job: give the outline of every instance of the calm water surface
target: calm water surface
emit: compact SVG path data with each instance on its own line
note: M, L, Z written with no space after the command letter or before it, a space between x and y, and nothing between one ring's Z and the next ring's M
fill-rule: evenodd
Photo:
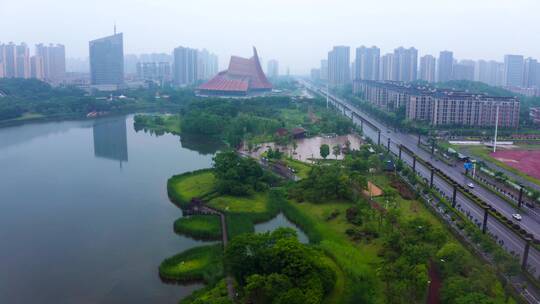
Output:
M175 303L201 285L182 286L164 284L159 280L157 268L162 259L201 243L175 234L172 228L173 221L182 214L167 198L166 181L171 175L211 166L212 155L216 149L194 139L183 143L177 136L167 135L156 137L147 133L134 131L132 116L93 120L36 124L0 129L0 303Z

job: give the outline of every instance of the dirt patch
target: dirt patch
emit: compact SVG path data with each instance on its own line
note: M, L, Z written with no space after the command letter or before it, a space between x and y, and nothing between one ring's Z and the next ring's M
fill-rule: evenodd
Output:
M491 157L503 162L509 166L514 168L535 178L540 179L540 150L501 150L494 153L490 153Z
M374 184L372 182L368 181L368 190L363 191L365 195L373 197L377 197L382 195L383 193L383 191L378 187Z
M407 185L400 181L396 178L393 178L391 183L390 185L397 190L402 198L407 200L411 200L415 198L415 194L411 191Z

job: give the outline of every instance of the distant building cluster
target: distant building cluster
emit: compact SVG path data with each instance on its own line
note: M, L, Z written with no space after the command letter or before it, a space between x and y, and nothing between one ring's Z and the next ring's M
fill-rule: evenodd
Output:
M436 89L429 86L424 86L403 82L365 80L354 80L353 92L360 95L363 99L380 108L391 111L396 111L400 108L405 107L406 118L413 121L422 121L434 125L454 125L477 126L495 126L497 120L500 127L515 128L519 126L520 103L516 97L496 97L457 91Z
M356 48L352 59L350 47L346 46L335 46L328 54L327 58L321 61L320 67L312 69L311 76L314 80L327 82L331 86L343 86L351 83L355 80L373 80L410 82L421 80L431 83L436 82L445 82L453 80L466 80L482 82L492 86L499 86L518 93L523 93L531 96L540 94L540 63L534 58L525 58L521 55L505 55L503 62L480 60L456 60L452 51L440 51L438 58L432 55L424 55L418 58L418 50L413 47L409 48L398 47L392 53L382 54L379 48L375 46L370 47L362 46Z
M24 43L17 45L12 42L7 44L0 44L0 78L24 78L26 79L33 78L54 83L59 83L64 80L66 68L65 47L59 44L55 45L52 44L48 45L39 44L35 46L35 53L31 57L29 47Z
M121 87L138 86L145 85L146 82L155 82L159 84L172 83L178 86L190 86L202 81L207 80L218 73L218 57L205 49L199 50L181 46L174 49L172 55L161 53L134 55L124 55L123 44L123 34L114 32L114 35L90 41L89 48L90 85L92 89L105 90L115 90Z

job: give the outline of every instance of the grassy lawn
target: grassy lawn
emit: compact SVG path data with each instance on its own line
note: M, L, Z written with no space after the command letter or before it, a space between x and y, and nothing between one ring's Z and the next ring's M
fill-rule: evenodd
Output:
M293 168L297 171L296 175L301 178L306 178L311 170L311 166L310 165L300 161L289 158L288 157L285 161L289 167Z
M193 215L195 216L184 217L180 218L174 222L174 228L175 232L189 236L194 238L215 240L221 238L221 222L219 216L207 215Z
M239 213L263 213L268 211L267 197L267 193L256 193L252 195L244 197L238 197L226 195L221 196L214 198L210 200L209 205L217 209L222 210L226 212Z
M162 278L184 282L203 280L208 283L214 282L223 277L222 252L221 244L217 245L203 246L193 248L171 257L164 260L159 267L159 273Z
M352 203L340 202L331 202L322 204L302 203L290 202L290 205L308 219L313 225L313 229L317 231L321 236L321 241L319 245L336 263L339 268L336 271L337 276L336 285L333 291L327 298L325 303L344 303L350 295L348 292L354 288L354 283L349 277L364 278L378 282L374 270L379 259L377 256L378 246L375 242L368 244L362 244L356 243L350 240L345 233L346 229L354 227L345 219L346 209L352 206ZM340 214L334 219L327 221L327 216L337 210ZM378 294L380 291L376 288L377 284L372 284L376 289L370 291Z
M37 113L24 113L23 115L15 119L13 119L18 121L20 120L24 120L35 119L45 117L44 115Z
M145 129L153 131L158 133L163 132L168 132L173 134L180 135L181 131L181 123L179 115L140 115L137 117L143 117L144 122L139 125ZM154 119L154 117L161 118L161 122L157 123Z
M211 170L201 170L174 176L168 180L168 191L170 196L175 200L183 204L189 202L194 197L203 197L214 191L212 190L215 182L215 178Z
M297 109L282 109L281 112L281 117L285 122L287 128L293 128L298 126L304 124L304 120L307 116L307 114Z
M490 155L491 149L483 146L474 146L467 149L473 155L489 163L490 162L495 164L500 167L505 169L523 178L528 181L540 186L540 180L530 176L525 173L518 170L494 158Z

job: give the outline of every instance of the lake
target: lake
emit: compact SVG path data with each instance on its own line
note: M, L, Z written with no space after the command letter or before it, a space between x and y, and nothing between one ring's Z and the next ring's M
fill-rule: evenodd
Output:
M134 131L132 116L92 120L44 123L0 129L0 303L173 303L202 285L181 286L163 284L159 278L157 268L162 259L201 243L189 238L176 235L173 231L173 222L182 212L168 200L165 181L172 175L202 168L210 167L214 150L203 145L202 152L183 147L178 136L166 135L157 137L147 133Z
M133 127L133 115L90 120L40 123L0 129L0 303L174 303L198 289L202 284L181 285L167 284L161 281L158 275L158 267L163 259L204 243L173 233L173 223L182 212L168 200L166 189L167 178L175 174L210 167L213 155L221 146L213 142L194 138L169 135L158 136L142 131L136 132ZM306 236L281 215L269 222L257 225L256 231L266 231L285 226L297 229L300 239L306 243Z

